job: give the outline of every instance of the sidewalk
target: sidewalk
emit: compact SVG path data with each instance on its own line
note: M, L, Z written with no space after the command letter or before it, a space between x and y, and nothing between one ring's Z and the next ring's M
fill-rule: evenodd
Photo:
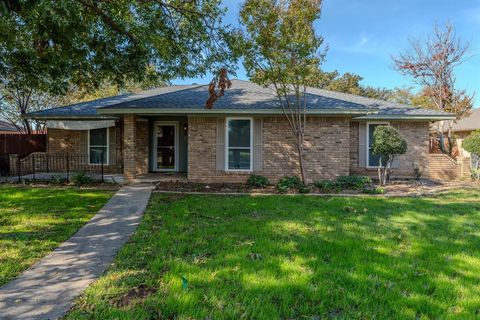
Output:
M22 319L55 319L64 315L72 306L74 299L80 295L86 287L100 276L110 264L118 251L125 243L136 228L147 206L152 190L152 186L133 185L124 187L114 195L104 207L81 229L71 238L62 244L55 250L9 283L0 288L0 319L5 320Z

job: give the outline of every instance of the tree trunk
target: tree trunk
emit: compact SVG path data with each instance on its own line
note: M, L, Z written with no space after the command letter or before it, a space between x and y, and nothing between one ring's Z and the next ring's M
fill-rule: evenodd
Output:
M378 171L378 176L379 184L381 187L383 179L382 174L382 159L380 158L379 162Z
M303 142L302 133L299 133L297 137L297 147L299 163L301 178L303 184L306 184L305 172L304 163L304 159L303 154L304 156L303 147Z
M444 132L439 132L438 135L439 147L442 153L447 154L446 146L445 145L445 139L443 133Z
M387 185L386 184L389 179L391 170L391 166L393 161L393 157L389 156L389 157L386 163L385 167L385 171L383 185Z

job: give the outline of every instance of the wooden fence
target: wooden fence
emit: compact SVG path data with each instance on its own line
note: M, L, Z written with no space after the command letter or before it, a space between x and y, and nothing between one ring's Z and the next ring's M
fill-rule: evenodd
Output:
M21 157L25 157L32 153L37 152L46 152L47 140L47 136L44 134L0 134L0 155L9 154L17 154Z

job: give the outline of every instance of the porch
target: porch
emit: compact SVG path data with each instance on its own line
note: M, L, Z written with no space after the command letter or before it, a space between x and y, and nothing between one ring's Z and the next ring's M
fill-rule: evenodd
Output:
M132 182L134 183L138 183L153 184L159 182L180 182L184 183L188 182L187 175L186 173L172 172L159 172L155 173L150 173L138 175Z
M136 181L146 182L169 181L186 180L188 150L188 118L184 116L138 116L126 114L123 120L123 171L126 179Z

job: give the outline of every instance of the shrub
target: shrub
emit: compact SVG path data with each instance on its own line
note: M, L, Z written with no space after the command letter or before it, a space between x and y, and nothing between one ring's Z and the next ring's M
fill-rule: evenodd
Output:
M385 192L384 188L380 187L374 186L369 185L362 188L362 193L367 194L381 194L385 193Z
M341 189L335 181L325 180L320 180L322 181L318 181L314 182L315 187L316 187L322 191L322 192L327 193L337 192L341 190Z
M77 172L71 177L71 181L76 185L87 185L92 183L93 181L93 179L83 172Z
M259 175L252 175L248 178L247 183L247 185L253 187L262 187L262 188L267 186L271 183L269 181L266 177Z
M391 166L396 155L401 154L405 154L407 150L407 142L397 130L390 126L377 126L374 131L372 148L373 154L380 156L379 170L378 171L380 184L384 185L390 175Z
M357 176L354 175L350 176L341 176L337 178L336 182L338 186L342 189L347 189L360 190L366 186L370 185L372 182L371 178L366 176Z
M298 193L306 194L311 192L311 186L307 185L303 185L301 186L300 186L298 190L300 192Z
M477 181L480 181L480 130L476 130L463 140L462 145L463 148L467 151L471 153L476 156L471 170L472 178Z
M480 181L480 169L478 169L472 168L471 171L471 175L472 179L474 179L476 181Z
M477 130L473 132L463 140L462 144L462 148L463 148L467 151L474 154L480 155L480 130Z
M60 175L53 175L51 179L51 181L55 184L63 184L63 183L67 182L67 180L64 176Z
M286 176L279 180L279 181L276 185L276 189L281 192L285 192L291 189L299 189L303 185L299 177L295 176Z

